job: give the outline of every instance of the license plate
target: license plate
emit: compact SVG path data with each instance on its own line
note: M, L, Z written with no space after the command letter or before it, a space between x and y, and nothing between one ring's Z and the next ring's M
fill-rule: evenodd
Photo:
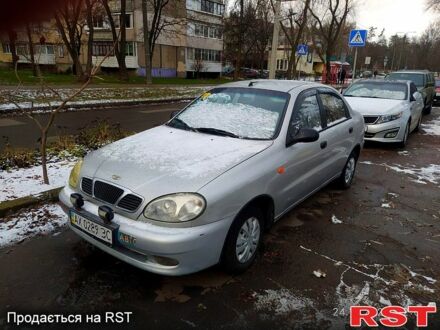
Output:
M440 92L438 92L437 91L436 96L439 96L440 98Z
M113 234L115 229L104 226L100 224L95 221L88 219L81 215L71 210L70 213L70 221L72 225L87 233L96 238L108 244L113 245L113 239L114 235Z

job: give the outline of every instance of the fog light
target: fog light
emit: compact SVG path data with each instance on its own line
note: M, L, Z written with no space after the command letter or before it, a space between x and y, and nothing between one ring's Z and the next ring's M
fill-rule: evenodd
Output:
M70 201L73 205L76 208L81 209L84 204L84 200L82 196L80 194L76 193L72 193L70 196Z
M397 136L398 132L398 130L397 130L395 131L394 131L386 133L384 137L387 138L395 138Z
M100 218L107 222L111 222L112 221L114 217L114 213L112 209L110 207L106 206L100 206L98 209L98 214Z

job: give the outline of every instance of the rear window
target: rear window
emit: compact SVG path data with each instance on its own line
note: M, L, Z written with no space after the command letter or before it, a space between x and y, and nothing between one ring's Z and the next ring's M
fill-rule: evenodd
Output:
M354 97L375 98L386 99L401 100L405 100L407 97L407 85L403 83L381 82L357 82L350 86L344 93L344 97Z
M408 80L413 81L416 86L419 87L424 87L425 83L424 76L424 74L412 73L407 73L399 72L397 73L391 73L388 77L388 79L395 80Z

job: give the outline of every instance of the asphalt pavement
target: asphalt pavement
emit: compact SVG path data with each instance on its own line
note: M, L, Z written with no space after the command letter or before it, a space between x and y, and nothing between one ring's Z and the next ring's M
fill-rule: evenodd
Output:
M187 103L183 102L181 103L159 104L155 105L151 104L126 107L103 108L86 110L67 111L58 114L49 133L49 141L53 140L62 135L75 135L81 130L94 122L101 121L106 121L110 124L120 124L121 128L128 131L139 132L159 125L168 120L172 112L183 108ZM15 147L33 148L38 147L38 140L40 136L40 132L34 121L26 116L20 115L9 115L0 117L0 151L4 149L6 142ZM49 114L38 114L34 116L44 123L48 120Z
M421 133L413 133L405 150L379 145L367 145L361 155L352 189L342 191L331 185L307 200L282 218L265 236L263 247L254 266L242 275L232 276L215 267L196 274L177 278L155 275L132 267L94 248L80 239L65 227L59 234L36 237L0 251L0 325L7 329L16 329L5 323L6 311L28 313L103 313L107 311L134 312L130 324L112 325L120 329L134 328L163 329L342 329L348 321L349 306L359 304L380 306L440 303L440 183L438 168L440 161L440 137ZM440 329L440 315L430 316L429 329ZM440 109L434 109L433 114L424 118L424 122L440 117ZM166 110L154 117L158 123L166 117ZM410 319L407 329L414 329L414 319ZM139 111L131 110L137 118L143 118ZM76 325L85 329L90 325Z

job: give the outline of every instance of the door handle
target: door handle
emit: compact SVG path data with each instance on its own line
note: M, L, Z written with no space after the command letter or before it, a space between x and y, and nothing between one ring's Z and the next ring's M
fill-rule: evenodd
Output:
M350 134L353 133L353 127L351 127L350 126L349 131Z
M327 141L323 141L323 143L322 141L320 145L321 149L325 149L327 146Z

